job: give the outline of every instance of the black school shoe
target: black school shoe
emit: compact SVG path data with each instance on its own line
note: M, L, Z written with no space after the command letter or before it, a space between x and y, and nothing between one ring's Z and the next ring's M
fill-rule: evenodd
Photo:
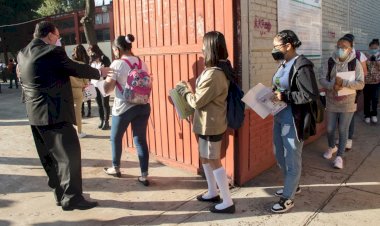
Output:
M219 200L221 200L219 195L216 196L208 199L206 199L202 197L204 195L202 194L203 195L199 195L195 198L199 201L204 202L210 202L217 203L221 201Z
M210 206L210 210L209 208L210 212L215 213L222 213L231 214L235 213L236 209L235 210L235 206L234 204L226 208L220 210L215 207L217 205L215 205L211 207Z
M274 204L271 209L272 212L277 213L283 213L289 211L293 206L294 208L294 202L292 200L285 198L283 198L281 197L278 203Z
M66 206L62 206L62 210L66 211L70 211L76 209L81 210L85 210L93 208L99 205L98 204L97 202L89 201L88 201L84 199L80 201L74 204L73 204Z

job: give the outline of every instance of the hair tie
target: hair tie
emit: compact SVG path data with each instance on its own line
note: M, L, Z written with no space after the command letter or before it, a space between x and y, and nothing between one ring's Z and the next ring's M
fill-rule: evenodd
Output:
M125 38L126 43L127 42L128 43L132 43L129 39L127 35Z

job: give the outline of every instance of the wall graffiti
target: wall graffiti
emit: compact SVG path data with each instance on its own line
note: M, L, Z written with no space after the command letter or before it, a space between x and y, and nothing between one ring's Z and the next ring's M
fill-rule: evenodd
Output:
M261 36L262 36L270 32L272 27L272 25L270 21L266 19L255 16L254 28L259 31Z

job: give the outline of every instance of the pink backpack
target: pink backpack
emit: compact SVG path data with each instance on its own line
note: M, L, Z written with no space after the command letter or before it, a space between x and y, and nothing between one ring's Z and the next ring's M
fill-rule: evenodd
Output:
M138 64L132 64L126 59L122 59L128 64L131 69L128 73L127 81L125 85L125 89L123 90L121 85L117 82L115 83L125 98L127 102L134 104L145 104L149 103L149 99L152 88L152 79L150 75L142 68L142 62L140 58L138 58Z

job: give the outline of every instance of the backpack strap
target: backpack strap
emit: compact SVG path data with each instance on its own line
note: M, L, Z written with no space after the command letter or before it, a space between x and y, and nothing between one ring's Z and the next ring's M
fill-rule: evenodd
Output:
M133 69L135 64L132 65L130 61L124 58L122 58L123 61L127 63L130 68Z
M357 50L355 51L356 59L358 59L360 62L361 52Z
M348 70L351 71L355 71L356 69L356 63L357 59L356 58L352 60L348 63Z
M335 65L335 63L333 59L333 58L330 57L328 61L328 69L326 77L329 82L331 81L331 74L332 70Z
M138 62L137 69L140 69L138 70L142 69L142 62L140 58L138 56ZM136 65L136 64L135 63L135 65Z

